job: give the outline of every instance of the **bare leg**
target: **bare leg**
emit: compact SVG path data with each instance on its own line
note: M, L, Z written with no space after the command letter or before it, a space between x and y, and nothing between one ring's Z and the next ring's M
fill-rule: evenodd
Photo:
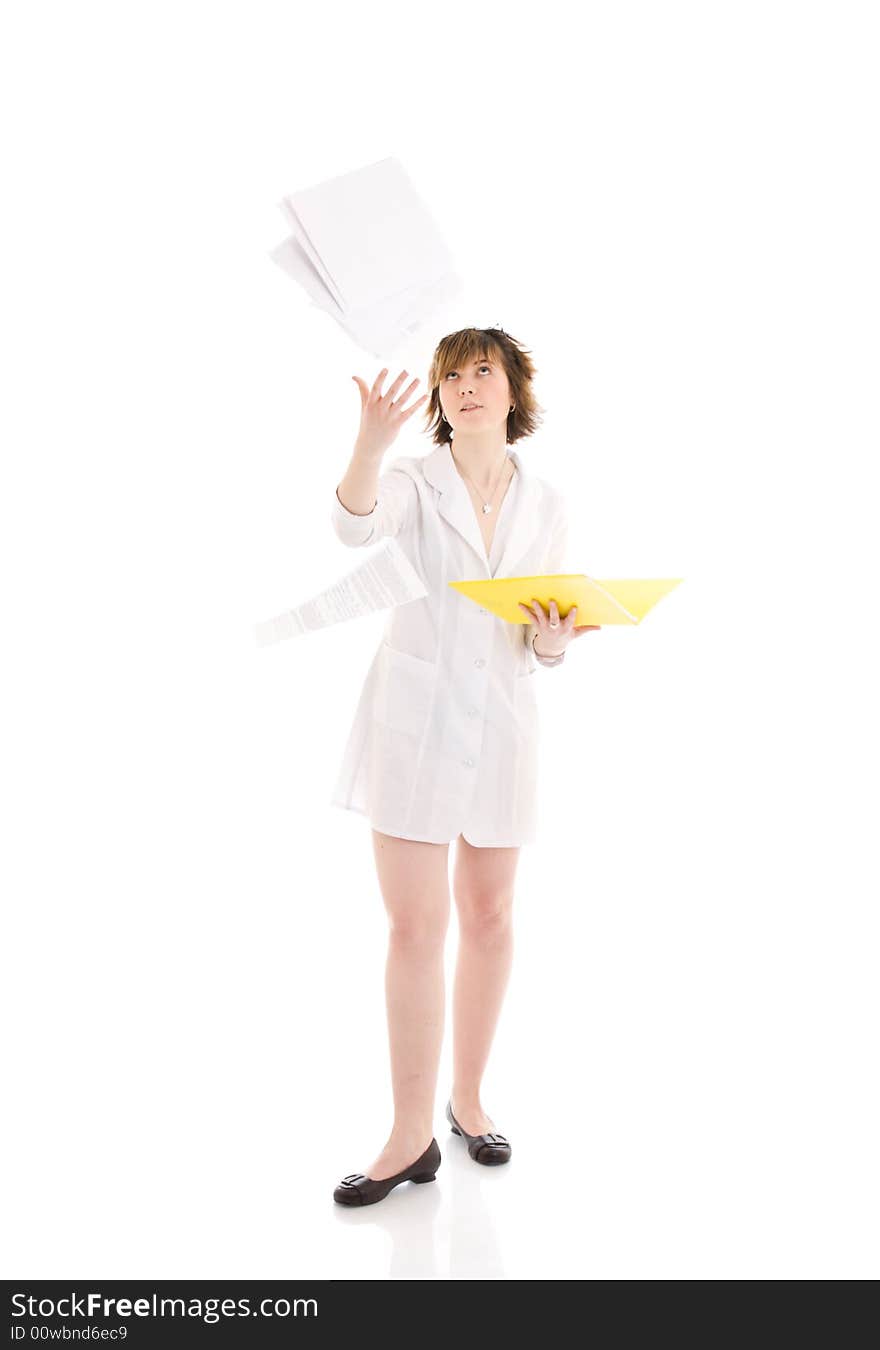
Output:
M364 1173L377 1181L402 1171L424 1152L434 1135L434 1111L438 1068L443 1036L445 1005L444 976L444 949L450 914L447 845L399 839L373 830L373 843L379 881L389 921L389 939L385 982L394 1112L394 1124L385 1146Z
M460 938L454 989L454 1067L452 1097L452 1112L468 1134L482 1134L497 1129L482 1107L480 1089L512 967L513 953L513 893L520 848L475 848L460 835L457 846L453 886L459 920Z

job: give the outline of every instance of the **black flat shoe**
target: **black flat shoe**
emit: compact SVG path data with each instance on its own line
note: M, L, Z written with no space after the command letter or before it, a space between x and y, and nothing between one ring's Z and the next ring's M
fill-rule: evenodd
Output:
M510 1143L502 1134L490 1133L472 1136L465 1131L453 1116L450 1099L446 1106L446 1116L454 1134L462 1136L466 1141L470 1157L476 1162L486 1165L499 1165L509 1162L512 1151Z
M431 1143L422 1155L411 1165L397 1174L377 1181L362 1174L348 1174L334 1190L334 1200L338 1203L350 1206L360 1206L375 1203L384 1199L393 1188L404 1181L419 1183L433 1181L441 1161L441 1154L436 1139L432 1138Z

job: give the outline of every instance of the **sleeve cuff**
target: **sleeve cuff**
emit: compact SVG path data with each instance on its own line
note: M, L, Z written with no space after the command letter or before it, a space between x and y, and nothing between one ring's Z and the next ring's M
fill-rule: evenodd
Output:
M334 496L331 511L331 520L338 537L346 544L354 546L365 544L370 540L373 534L376 514L376 503L370 513L364 514L353 513L343 505L338 496L338 490L334 490Z

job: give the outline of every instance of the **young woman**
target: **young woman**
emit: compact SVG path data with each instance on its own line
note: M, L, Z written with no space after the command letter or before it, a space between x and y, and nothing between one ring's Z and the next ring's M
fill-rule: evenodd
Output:
M335 1201L353 1206L377 1202L403 1181L432 1181L441 1160L432 1122L445 1010L443 954L450 913L448 849L456 841L453 883L460 933L454 992L453 1082L445 1113L454 1133L463 1136L471 1159L488 1166L508 1162L512 1148L482 1107L480 1090L512 962L512 902L520 846L536 837L537 702L531 677L537 664L559 665L571 641L596 626L575 626L575 606L562 618L552 597L547 612L536 597L522 595L523 624L509 624L447 584L452 581L562 572L568 531L564 497L547 482L528 473L518 454L506 447L533 433L539 421L530 355L504 330L467 328L444 337L434 353L429 374L430 391L406 407L419 379L401 391L405 369L383 395L384 368L369 389L358 376L362 421L349 466L336 490L331 519L343 544L363 548L392 535L425 584L425 597L390 609L385 634L369 668L332 798L335 805L367 815L390 933L385 978L394 1110L390 1136L364 1173L347 1174L333 1192ZM427 400L426 420L436 448L424 457L398 457L380 477L381 460L403 426Z

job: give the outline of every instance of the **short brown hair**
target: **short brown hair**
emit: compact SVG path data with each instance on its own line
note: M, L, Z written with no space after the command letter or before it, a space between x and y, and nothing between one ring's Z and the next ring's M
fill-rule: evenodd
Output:
M430 399L425 411L427 430L433 433L433 441L438 445L452 442L452 429L443 414L438 391L439 385L449 371L459 369L472 359L494 360L503 365L506 371L515 408L508 414L506 441L510 444L534 433L540 423L543 410L536 400L532 385L536 369L527 350L513 337L500 328L466 328L444 336L436 346L429 371Z

